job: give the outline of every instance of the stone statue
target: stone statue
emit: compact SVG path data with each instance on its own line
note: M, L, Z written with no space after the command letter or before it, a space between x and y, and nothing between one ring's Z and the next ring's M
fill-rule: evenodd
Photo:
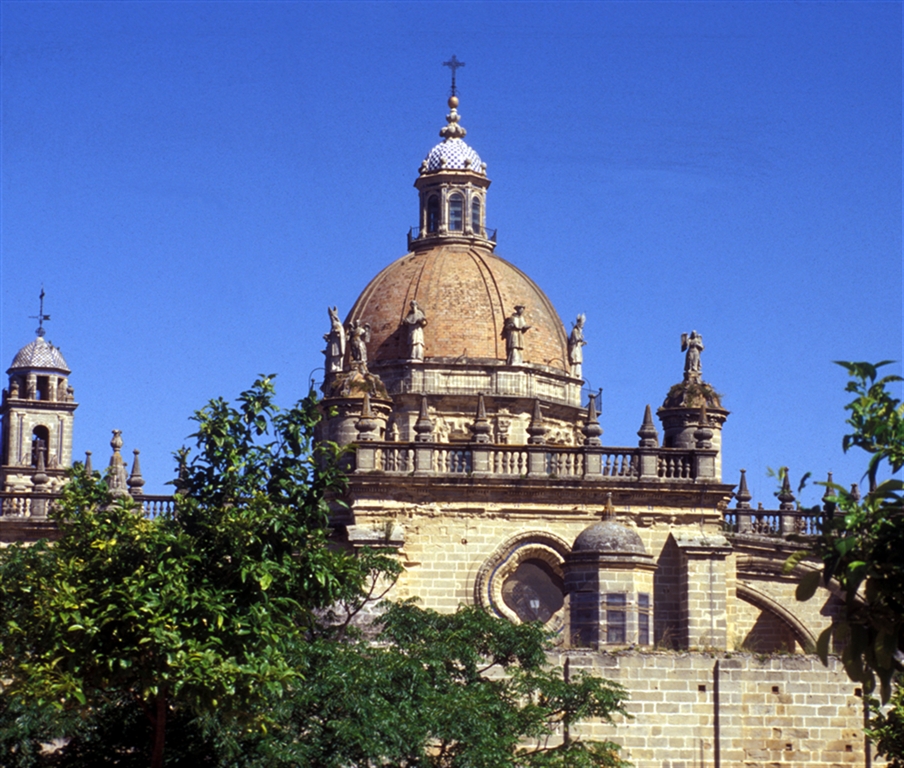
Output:
M10 393L9 395L11 399L17 399L20 397L19 382L18 378L11 378L10 385Z
M686 352L684 371L684 375L685 381L700 381L702 376L701 359L700 354L704 348L701 335L700 337L695 330L689 335L683 333L681 338L682 344L681 349Z
M338 316L337 307L327 307L331 323L330 331L322 337L327 343L327 347L324 353L326 357L326 367L327 373L341 372L343 370L346 347L346 337L345 330Z
M32 400L36 399L36 382L35 377L29 376L26 381L26 399Z
M582 312L577 317L568 340L568 353L571 375L576 378L582 378L582 368L583 356L582 347L588 343L584 340L583 329L585 321L585 316Z
M506 342L507 360L507 365L520 365L523 361L522 353L524 348L523 335L532 327L527 325L523 314L525 307L517 304L513 315L505 319L502 335Z
M351 358L353 366L363 372L367 372L367 352L366 343L370 341L370 324L354 320L348 328L348 334Z
M426 315L419 306L416 300L410 300L410 311L403 321L408 330L409 354L409 360L423 361L425 352L424 329L427 323Z

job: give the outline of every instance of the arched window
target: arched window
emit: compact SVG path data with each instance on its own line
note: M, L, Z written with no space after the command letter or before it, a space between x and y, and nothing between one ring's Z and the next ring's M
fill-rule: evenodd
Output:
M438 231L439 225L439 213L440 215L439 198L435 195L428 197L427 206L427 233L434 233Z
M463 227L463 197L459 194L454 194L449 199L449 231L462 231Z
M481 204L480 199L475 197L472 201L471 208L471 228L474 234L482 235L481 222Z
M49 454L49 431L47 426L39 425L33 428L32 437L32 446L31 465L37 467L38 465L38 452L39 446L44 452L46 464Z

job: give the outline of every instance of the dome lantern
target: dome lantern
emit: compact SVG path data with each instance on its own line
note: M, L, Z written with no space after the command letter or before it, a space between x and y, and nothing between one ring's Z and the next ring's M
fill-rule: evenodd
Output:
M461 125L458 111L459 99L455 92L454 69L464 65L453 57L449 65L453 64L453 91L448 100L449 112L446 117L447 124L439 131L442 141L431 149L422 163L414 186L419 190L419 206L420 212L418 225L410 230L408 237L409 249L418 252L441 244L456 243L480 246L492 251L495 246L496 232L486 228L486 195L490 182L486 174L486 166L475 150L462 140L468 131Z

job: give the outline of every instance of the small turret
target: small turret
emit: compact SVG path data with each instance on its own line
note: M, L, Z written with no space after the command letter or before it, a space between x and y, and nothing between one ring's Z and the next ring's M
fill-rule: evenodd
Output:
M662 405L656 412L663 425L663 447L717 451L711 461L714 481L721 482L721 429L730 412L722 408L721 398L712 385L703 380L700 355L704 348L701 336L694 330L690 335L682 334L682 350L686 352L683 381L671 387Z

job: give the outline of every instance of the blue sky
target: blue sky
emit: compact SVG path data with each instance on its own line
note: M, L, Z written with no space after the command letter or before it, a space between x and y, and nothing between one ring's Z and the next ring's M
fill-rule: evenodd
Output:
M499 230L497 253L522 268L547 292L568 328L578 312L587 313L584 376L603 393L601 422L606 445L635 445L645 404L657 406L682 375L681 333L696 329L704 336L703 371L731 412L723 434L726 482L746 467L754 500L774 506L767 465L857 482L866 462L841 452L845 373L830 361L902 357L902 5L898 3L531 3L3 2L0 251L2 290L0 358L8 366L17 349L32 339L41 283L47 291L48 339L60 346L70 366L77 399L75 453L106 461L111 428L122 429L127 452L139 447L148 491L161 493L172 476L171 454L193 429L188 416L213 396L234 397L260 373L277 372L282 403L294 402L320 374L328 303L345 314L373 274L405 252L405 234L418 218L414 179L444 120L450 77L441 63L454 53L467 65L459 71L462 123L492 178L486 222Z

